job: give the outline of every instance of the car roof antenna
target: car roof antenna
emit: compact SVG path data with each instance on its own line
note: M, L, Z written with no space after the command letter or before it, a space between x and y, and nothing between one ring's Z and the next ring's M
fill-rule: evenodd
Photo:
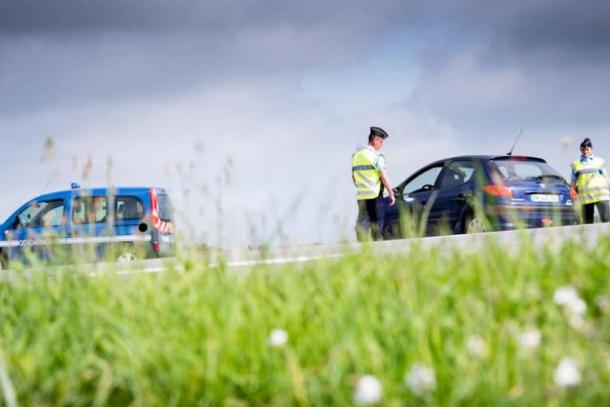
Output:
M521 129L511 149L507 154L507 156L512 156L513 151L517 144L523 132L523 129Z

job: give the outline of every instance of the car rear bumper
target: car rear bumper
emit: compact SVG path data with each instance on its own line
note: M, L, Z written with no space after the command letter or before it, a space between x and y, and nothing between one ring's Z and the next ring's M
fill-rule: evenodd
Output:
M486 211L489 220L496 229L503 230L510 230L522 228L530 228L554 226L570 225L579 224L579 217L573 207L537 207L525 206L521 207L505 206L499 206Z

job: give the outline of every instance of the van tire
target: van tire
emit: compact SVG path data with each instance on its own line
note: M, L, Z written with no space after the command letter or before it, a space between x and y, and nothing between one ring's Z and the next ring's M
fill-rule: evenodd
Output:
M137 256L132 252L128 251L123 251L125 252L120 253L116 260L119 262L131 262L139 260Z

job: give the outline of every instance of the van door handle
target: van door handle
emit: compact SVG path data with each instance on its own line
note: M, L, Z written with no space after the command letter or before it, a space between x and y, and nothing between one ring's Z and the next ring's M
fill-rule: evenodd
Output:
M454 201L461 202L465 201L466 199L465 195L461 193L459 193L454 199Z

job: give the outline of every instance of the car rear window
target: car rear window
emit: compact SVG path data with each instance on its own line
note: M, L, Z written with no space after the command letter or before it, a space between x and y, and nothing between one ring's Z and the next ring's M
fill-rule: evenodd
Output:
M550 177L564 179L561 175L547 163L534 160L521 159L517 160L508 158L497 159L491 160L492 177L497 174L502 181L530 181L542 177Z
M168 194L159 194L158 196L159 210L160 214L160 219L164 221L172 221L173 217L173 208L170 200Z

